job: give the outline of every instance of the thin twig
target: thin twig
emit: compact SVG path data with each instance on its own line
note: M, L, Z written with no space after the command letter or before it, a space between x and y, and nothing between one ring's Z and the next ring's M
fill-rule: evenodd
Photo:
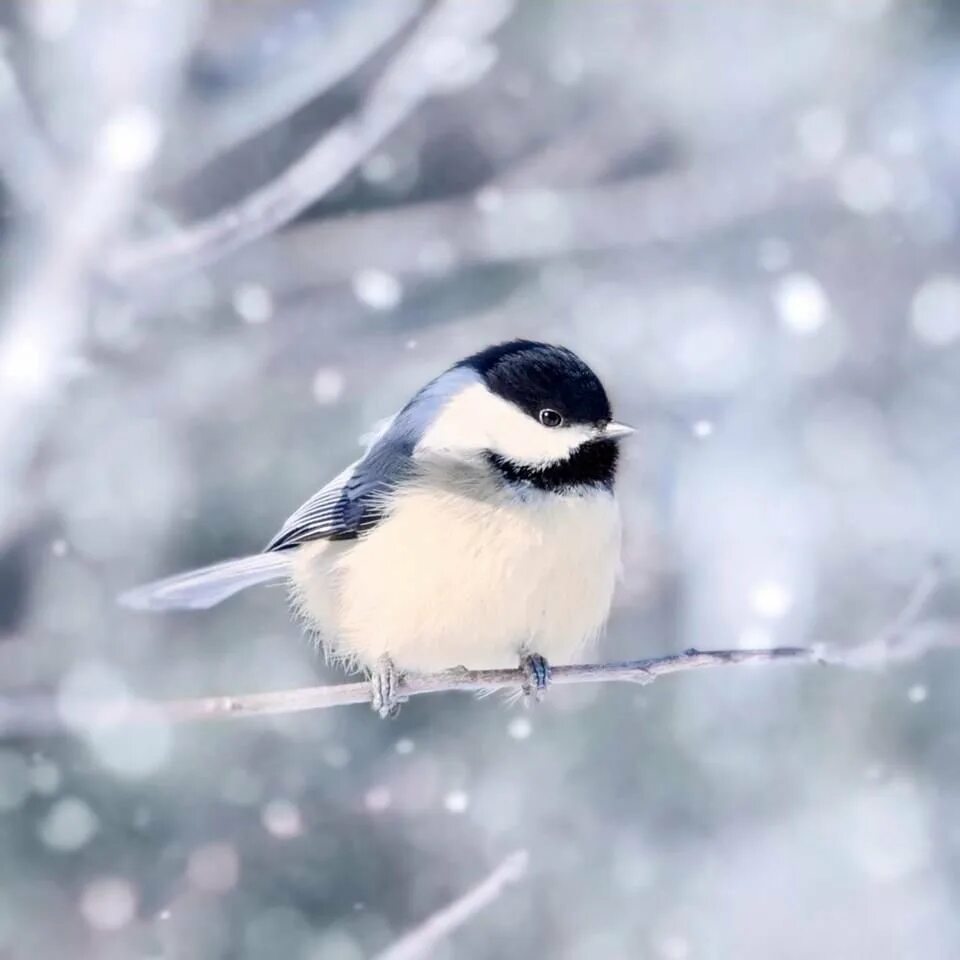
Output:
M68 717L62 716L53 700L42 695L0 698L0 736L58 733L76 729L82 732L116 725L141 722L181 723L237 717L287 714L371 702L371 685L363 681L260 693L160 701L133 698L117 702L71 703ZM739 663L815 662L824 660L825 655L809 648L789 647L755 650L687 651L678 655L602 664L559 665L551 669L551 686L593 682L627 682L647 684L662 676L685 671ZM476 670L454 669L432 674L403 676L397 692L401 698L451 691L482 692L520 688L525 678L519 669Z
M884 645L888 656L895 654L896 650L907 638L908 632L913 626L943 582L943 570L939 560L931 562L918 581L898 614L879 638Z
M63 173L52 148L29 106L18 74L10 60L5 49L9 41L0 33L0 129L4 130L0 142L0 173L15 202L20 208L32 211L63 209Z
M230 252L279 228L332 190L419 107L421 103L448 83L449 73L474 45L494 31L511 13L514 0L439 0L373 87L358 112L330 129L300 158L270 182L243 199L238 204L172 234L132 244L111 257L108 273L124 285L144 279L159 279L215 261Z
M211 56L218 89L195 106L175 140L176 156L167 160L172 169L164 172L165 179L172 181L183 178L288 117L309 102L322 96L408 27L422 9L424 0L393 0L371 6L353 3L330 3L325 0L304 0L267 11L271 21L254 35L231 43Z
M520 881L526 874L529 860L527 851L521 850L510 855L482 881L452 903L433 914L417 927L406 934L384 951L376 955L376 960L418 960L429 955L440 941L464 925L476 915L500 897L506 887Z
M403 277L417 277L491 264L528 262L639 248L656 250L700 239L777 211L781 216L800 211L805 222L845 216L821 181L794 182L777 167L775 160L752 167L749 179L732 172L746 163L731 156L688 168L594 186L558 189L510 189L500 192L493 207L478 206L475 197L423 202L385 211L376 210L296 224L269 245L259 245L229 261L229 276L263 276L268 265L273 290L291 291L343 282L363 266ZM718 176L725 181L725 191L715 191Z
M601 664L559 665L551 669L551 686L595 682L628 682L647 684L662 676L688 670L751 662L796 661L813 662L819 658L814 651L806 648L775 648L761 650L689 651L673 656ZM164 714L177 721L210 719L225 716L288 713L359 703L368 703L371 699L370 686L366 681L234 697L213 697L168 702L163 706ZM411 675L400 680L399 693L402 698L451 691L484 692L518 688L524 680L520 669L465 670L453 669L428 675Z
M944 571L939 560L933 560L925 569L895 617L869 641L860 644L845 653L847 664L857 667L881 667L891 662L913 660L921 656L934 647L943 645L942 640L938 641L936 631L913 629L922 613L943 582Z
M926 570L891 623L874 637L848 648L822 646L703 651L691 649L675 655L600 664L560 665L551 668L551 685L620 682L647 684L670 674L737 664L815 663L854 669L876 668L888 663L918 659L930 651L960 646L960 633L954 625L915 624L942 580L942 570L935 564ZM54 734L76 730L82 732L129 723L179 723L247 716L288 714L372 702L371 685L365 681L260 693L160 701L133 698L119 702L72 703L65 716L52 698L41 696L0 698L0 736ZM398 694L402 698L449 691L488 692L504 689L520 689L525 679L521 669L469 670L457 668L432 674L411 674L400 679Z
M622 160L629 156L638 156L668 142L668 127L638 97L632 84L628 84L599 105L594 113L536 151L515 163L496 177L493 187L507 191L534 188L586 187L597 183Z
M251 694L207 697L166 701L130 700L119 703L95 703L72 706L69 723L60 718L52 701L42 697L0 699L0 736L63 732L73 726L84 730L140 721L179 723L239 717L288 714L371 702L370 683L363 681ZM855 667L875 664L875 657L868 661L853 655L804 647L783 647L764 649L703 651L692 650L676 655L612 663L555 666L551 670L551 685L618 682L648 684L663 676L693 670L738 664L815 663ZM403 677L397 690L401 698L451 691L482 692L520 688L525 676L517 669L467 671L455 669L432 674ZM917 657L931 649L959 645L960 637L931 634L923 644L915 647Z

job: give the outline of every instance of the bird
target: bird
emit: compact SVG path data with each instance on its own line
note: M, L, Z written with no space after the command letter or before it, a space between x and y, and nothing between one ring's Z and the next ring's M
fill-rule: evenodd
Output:
M363 455L292 513L262 552L183 573L130 590L119 598L126 607L143 610L206 609L255 584L287 583L293 612L316 638L327 657L370 676L372 708L385 718L398 712L403 676L452 669L516 668L527 700L544 697L552 664L573 662L597 640L608 618L621 563L621 519L615 490L621 441L634 429L614 419L609 398L597 374L567 347L520 339L496 344L464 358L421 388L378 432Z

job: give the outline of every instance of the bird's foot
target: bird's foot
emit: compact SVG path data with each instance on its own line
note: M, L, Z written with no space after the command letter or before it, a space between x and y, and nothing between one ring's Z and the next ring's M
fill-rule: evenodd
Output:
M540 702L543 698L550 681L550 667L547 661L543 656L534 653L521 655L520 668L522 678L521 689L528 704L533 700Z
M400 676L391 658L387 655L383 655L378 660L375 667L370 670L371 700L372 709L383 719L395 717L399 711L400 705L408 699L399 695Z

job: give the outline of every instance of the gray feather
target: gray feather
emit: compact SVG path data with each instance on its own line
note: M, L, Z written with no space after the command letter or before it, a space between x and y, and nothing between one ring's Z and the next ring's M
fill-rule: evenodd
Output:
M240 591L254 585L285 580L289 567L289 557L276 553L264 553L226 561L176 575L135 588L121 595L118 601L123 605L138 610L207 609Z
M464 388L477 380L478 374L469 368L454 367L422 388L400 413L388 421L362 458L328 484L291 515L266 547L266 551L283 551L313 540L353 540L376 526L388 509L391 492L410 475L416 446L447 402Z

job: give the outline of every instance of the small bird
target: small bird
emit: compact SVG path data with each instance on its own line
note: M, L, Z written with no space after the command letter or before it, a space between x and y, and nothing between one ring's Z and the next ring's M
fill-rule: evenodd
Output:
M318 638L327 656L370 674L374 709L384 717L396 712L402 675L461 667L468 669L520 667L524 692L540 700L549 682L549 663L573 661L598 636L608 616L620 564L620 521L615 489L620 440L633 430L613 420L607 393L595 373L569 348L519 339L496 345L463 359L422 388L383 428L362 457L300 506L261 553L227 561L136 588L119 598L128 607L151 610L208 608L250 585L288 582L293 609Z

